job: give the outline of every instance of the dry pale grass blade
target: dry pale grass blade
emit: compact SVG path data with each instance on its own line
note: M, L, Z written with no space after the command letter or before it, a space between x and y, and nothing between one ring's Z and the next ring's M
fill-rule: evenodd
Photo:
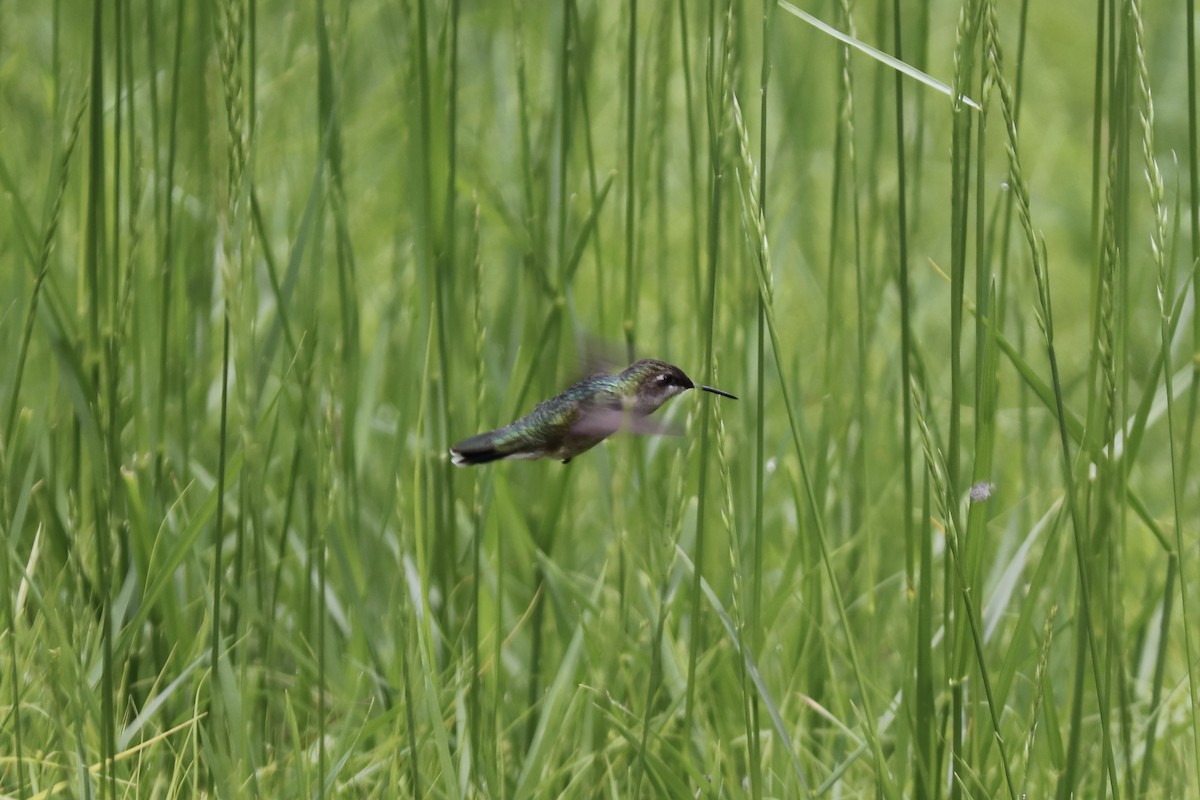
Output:
M786 11L842 43L854 48L887 66L953 99L958 100L952 87L920 70L856 38L838 30L805 11L784 0L779 0L778 5ZM966 95L962 95L961 99L963 103L977 110L982 110L980 104Z

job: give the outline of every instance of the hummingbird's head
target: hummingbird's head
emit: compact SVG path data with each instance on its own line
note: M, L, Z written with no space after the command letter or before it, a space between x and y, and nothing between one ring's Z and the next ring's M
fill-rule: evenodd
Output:
M668 400L697 386L680 368L665 362L653 359L643 359L634 363L624 370L620 377L631 386L631 395L634 400L636 413L647 415L655 411ZM738 399L729 393L706 386L700 386L700 389L734 399Z

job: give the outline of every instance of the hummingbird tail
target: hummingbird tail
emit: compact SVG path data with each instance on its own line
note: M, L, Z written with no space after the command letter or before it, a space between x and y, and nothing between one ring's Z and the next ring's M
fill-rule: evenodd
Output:
M453 464L457 466L466 466L483 464L502 459L506 457L506 454L500 452L493 448L485 450L462 451L455 447L450 449Z
M483 464L513 456L511 449L502 447L493 432L489 432L471 437L455 444L450 449L453 464L457 466L465 466Z

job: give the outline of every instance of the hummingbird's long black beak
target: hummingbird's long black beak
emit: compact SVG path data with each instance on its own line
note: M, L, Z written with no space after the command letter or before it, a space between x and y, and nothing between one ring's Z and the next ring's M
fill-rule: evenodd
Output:
M737 396L722 390L706 385L697 385L697 388L718 395L735 400L739 399Z

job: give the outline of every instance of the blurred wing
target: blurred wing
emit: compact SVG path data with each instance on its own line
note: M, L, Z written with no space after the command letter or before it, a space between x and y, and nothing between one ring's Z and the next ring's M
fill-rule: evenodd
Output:
M682 435L683 427L676 423L654 420L646 416L635 414L631 411L605 407L593 407L584 411L572 426L571 431L574 435L604 437L619 432L625 432L643 435Z
M588 377L596 375L605 375L619 372L631 359L624 359L624 343L584 334L580 334L576 339L576 354L579 374Z

